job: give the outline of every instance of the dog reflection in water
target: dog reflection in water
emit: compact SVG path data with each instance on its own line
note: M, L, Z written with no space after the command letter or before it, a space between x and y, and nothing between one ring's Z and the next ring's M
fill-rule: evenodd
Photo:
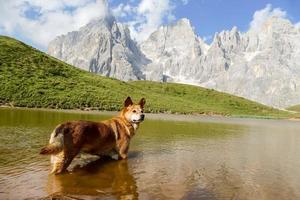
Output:
M131 175L127 160L115 160L107 156L105 156L95 161L91 162L86 165L82 167L76 167L73 169L73 173L68 173L61 176L56 176L50 175L48 179L47 192L52 195L49 196L50 199L57 197L58 199L66 197L71 197L75 199L83 199L95 196L100 197L106 197L116 199L138 199L138 193L137 186L135 178ZM134 152L132 152L130 157L138 156L138 154L134 154Z

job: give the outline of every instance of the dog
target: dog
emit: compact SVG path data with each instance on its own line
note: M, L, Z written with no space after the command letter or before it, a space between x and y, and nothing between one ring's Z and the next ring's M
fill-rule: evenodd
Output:
M120 112L118 116L108 120L100 122L84 121L74 121L66 122L57 126L51 134L49 144L40 150L40 154L45 155L51 155L52 170L51 173L58 174L65 172L76 155L81 151L87 153L101 156L113 153L117 153L119 159L126 159L127 157L130 141L135 134L141 122L143 122L145 118L144 112L145 98L141 99L138 104L134 104L131 98L129 96L124 102L124 107Z

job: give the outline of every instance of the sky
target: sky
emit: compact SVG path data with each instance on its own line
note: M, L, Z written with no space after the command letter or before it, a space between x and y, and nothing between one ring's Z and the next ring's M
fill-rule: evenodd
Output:
M154 31L160 26L172 23L181 18L185 18L189 19L197 35L210 44L215 33L224 30L229 30L236 26L241 32L245 32L251 28L257 27L270 16L276 16L288 19L296 26L300 26L300 0L195 0L130 0L126 1L118 0L51 0L47 1L43 0L0 0L0 35L7 35L16 38L41 50L46 51L48 43L57 36L76 30L88 23L91 19L104 17L109 14L116 17L118 21L127 24L131 32L131 36L138 42L143 42Z

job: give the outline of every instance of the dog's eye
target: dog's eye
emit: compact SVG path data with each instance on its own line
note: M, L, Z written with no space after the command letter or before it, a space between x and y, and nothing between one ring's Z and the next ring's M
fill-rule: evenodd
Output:
M143 109L141 112L142 113L144 113Z
M136 110L133 110L133 113L136 113Z

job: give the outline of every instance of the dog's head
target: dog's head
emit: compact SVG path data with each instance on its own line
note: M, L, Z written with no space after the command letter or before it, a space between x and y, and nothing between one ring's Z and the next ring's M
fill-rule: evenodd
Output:
M146 102L144 98L141 99L138 104L134 104L130 97L127 97L125 101L124 100L124 105L123 114L124 118L131 123L133 123L137 124L143 121L144 121L145 116L144 113L144 108L145 102Z

